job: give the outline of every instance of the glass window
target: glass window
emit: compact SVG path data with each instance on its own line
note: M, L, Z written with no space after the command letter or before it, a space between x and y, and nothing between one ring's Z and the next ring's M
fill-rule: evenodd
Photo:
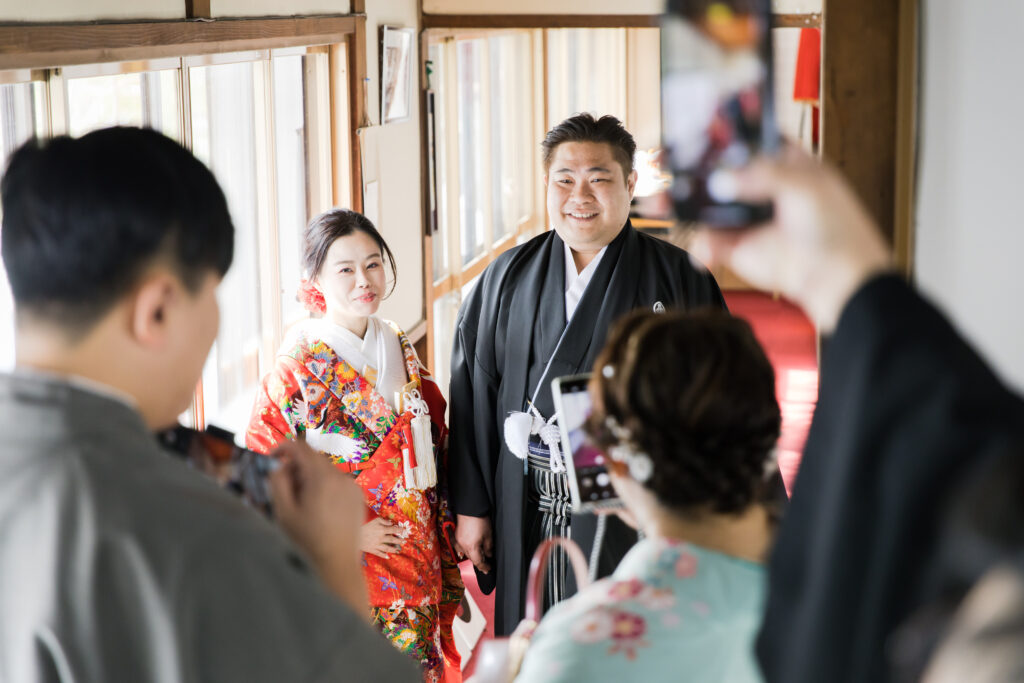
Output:
M306 311L296 299L296 292L301 276L301 246L303 230L311 216L307 216L307 172L306 133L304 99L304 57L299 54L272 58L271 63L273 90L273 110L276 170L277 174L277 218L278 252L281 291L280 302L281 319L285 327L306 316Z
M0 169L5 169L10 155L20 146L32 137L41 135L49 128L44 84L39 82L28 82L0 85ZM14 341L14 305L5 271L0 262L0 370L13 369L15 356Z
M71 78L66 81L67 95L68 133L75 138L95 129L116 125L152 127L177 140L181 141L180 107L178 71L174 69L158 71Z
M433 348L432 369L442 386L447 383L452 334L459 303L483 268L506 249L543 224L537 214L539 151L535 128L542 113L535 97L535 37L541 33L522 30L447 37L429 45L430 86L434 96L433 123L438 228L431 241L433 285L428 311Z
M203 374L205 420L238 433L245 429L260 374L261 311L259 269L257 180L255 151L256 137L254 63L247 62L189 68L193 152L211 168L226 194L235 229L234 261L218 290L221 313L219 333Z
M234 262L217 291L222 315L219 333L203 371L202 392L195 397L205 420L241 434L246 426L258 384L281 340L283 329L308 315L294 298L301 272L301 237L310 215L327 209L333 200L332 151L333 100L347 108L348 98L332 99L328 52L323 49L289 48L281 50L156 60L118 64L76 65L46 72L0 71L0 161L4 166L10 153L27 138L57 129L76 137L113 124L151 127L190 146L193 153L213 171L226 196L235 229ZM0 368L13 365L13 307L5 276L0 284ZM349 161L346 155L339 159L343 175ZM192 414L182 414L182 422L192 423ZM46 80L27 82L41 72Z
M430 71L430 82L434 97L434 113L433 117L434 137L435 189L438 230L434 233L432 244L433 278L435 282L450 274L448 253L449 245L449 236L454 219L449 202L449 180L451 171L448 162L448 153L454 143L451 139L448 123L450 115L448 108L446 94L446 86L449 75L449 69L442 44L434 44L429 47Z
M0 85L0 161L4 169L11 153L30 138L46 131L48 119L46 107L45 86L41 81Z
M450 360L458 311L462 301L468 296L479 279L479 276L470 280L459 289L450 292L434 300L433 307L433 331L435 343L432 373L436 382L447 398L450 379Z
M546 32L549 58L548 65L548 122L551 127L568 117L581 112L590 112L596 115L611 114L626 122L626 29L553 29Z
M483 59L485 44L484 40L468 40L458 42L457 55L458 93L458 132L460 200L459 215L459 226L461 234L461 252L463 265L468 264L486 250L484 204L480 185L485 177L484 161L486 153L483 134Z
M450 379L450 360L457 314L460 303L459 291L452 291L434 300L433 305L433 330L434 340L432 373L436 382L447 398Z
M521 142L530 138L532 112L521 104L531 100L531 82L530 35L525 33L517 33L489 38L491 112L490 116L491 184L491 198L493 241L497 242L515 232L520 223L530 217L533 201L533 146L525 154Z

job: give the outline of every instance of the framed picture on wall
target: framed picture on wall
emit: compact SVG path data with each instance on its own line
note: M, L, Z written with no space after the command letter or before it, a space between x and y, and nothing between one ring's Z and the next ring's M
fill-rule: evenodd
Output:
M385 124L408 119L411 111L412 83L412 48L414 37L414 30L410 28L400 28L384 26L382 30L381 48L381 123Z

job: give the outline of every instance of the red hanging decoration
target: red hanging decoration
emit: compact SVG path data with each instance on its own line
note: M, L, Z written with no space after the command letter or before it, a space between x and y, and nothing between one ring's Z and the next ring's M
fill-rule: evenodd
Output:
M793 99L797 101L808 102L815 105L819 103L821 56L821 34L818 28L802 28L801 32L797 54Z
M810 108L812 132L811 136L812 144L817 145L819 140L819 118L821 67L821 30L816 28L802 28L797 53L793 97L795 101L809 104Z

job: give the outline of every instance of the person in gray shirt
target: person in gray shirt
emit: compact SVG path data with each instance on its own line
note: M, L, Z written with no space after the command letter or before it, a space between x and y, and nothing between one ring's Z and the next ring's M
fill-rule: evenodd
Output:
M173 424L187 406L218 328L216 287L232 261L233 229L224 195L209 170L180 145L151 130L113 127L83 136L30 142L14 153L2 182L2 254L14 297L16 316L16 370L0 376L0 681L16 683L40 681L418 681L417 668L369 626L356 534L364 503L354 483L302 443L285 443L270 481L277 527L199 473L162 451L152 433Z

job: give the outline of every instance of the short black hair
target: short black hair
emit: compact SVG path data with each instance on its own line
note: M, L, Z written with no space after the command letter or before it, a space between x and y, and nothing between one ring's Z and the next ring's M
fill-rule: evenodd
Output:
M590 113L581 113L564 120L549 131L542 143L542 160L545 173L549 170L555 151L559 145L569 142L586 142L601 143L610 145L616 160L622 168L625 178L633 171L636 146L634 138L625 128L620 120L611 115L605 115L596 120Z
M598 446L606 451L622 442L609 423L608 417L629 434L629 445L651 457L654 474L644 483L662 505L684 513L706 509L722 514L740 513L754 502L768 502L771 493L766 486L765 472L780 431L781 417L776 397L774 371L748 324L724 312L711 309L689 313L634 312L617 323L596 363L591 389L595 407L585 429Z
M358 231L370 236L381 249L381 255L391 273L392 282L386 297L392 293L397 283L397 272L393 253L371 220L362 214L348 209L336 208L326 211L315 218L308 224L303 237L303 266L310 279L316 278L320 272L330 247L337 239L348 236Z
M135 285L146 268L162 258L179 275L188 292L197 292L204 276L213 270L222 277L232 262L234 231L225 196L209 169L180 144L151 129L117 127L98 130L76 139L64 136L48 140L31 140L14 152L0 186L3 211L2 230L2 255L19 318L27 314L72 332L86 331Z

